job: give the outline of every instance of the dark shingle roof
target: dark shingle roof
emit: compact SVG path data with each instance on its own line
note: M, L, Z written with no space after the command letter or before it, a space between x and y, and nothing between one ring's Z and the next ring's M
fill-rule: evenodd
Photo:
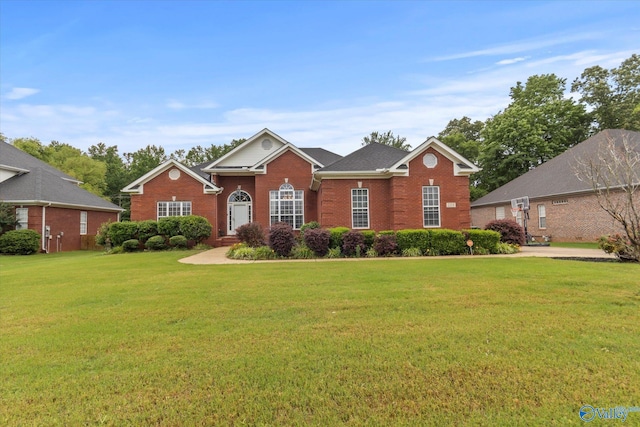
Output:
M28 172L14 176L0 183L0 200L14 202L36 202L61 204L116 211L123 210L117 206L77 186L77 180L42 161L9 144L0 142L0 164L11 167L28 170Z
M611 140L620 142L624 136L637 143L640 150L640 132L636 132L621 130L605 130L580 143L532 170L511 181L472 203L472 207L509 202L511 199L526 196L534 198L550 197L592 191L590 183L578 179L574 170L577 159L586 158L597 152L601 144Z
M322 171L332 171L336 172L349 171L373 171L380 169L388 168L392 166L401 159L407 156L408 152L397 148L377 143L372 143L366 145L358 150L329 165L319 170Z
M343 157L337 154L322 148L300 148L301 151L320 162L325 167L343 158Z

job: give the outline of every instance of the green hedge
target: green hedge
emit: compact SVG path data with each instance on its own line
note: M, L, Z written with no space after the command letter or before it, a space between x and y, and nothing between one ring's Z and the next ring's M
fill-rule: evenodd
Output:
M125 222L115 222L110 224L108 231L108 235L112 245L115 246L122 246L125 241L131 240L137 238L138 226L138 222L132 222L129 221Z
M491 230L484 230L473 229L469 230L463 230L468 240L469 239L473 241L473 246L474 250L478 248L488 251L488 253L497 253L497 248L499 241L500 243L501 235L499 232Z
M429 230L430 242L430 246L428 251L423 253L431 255L460 255L465 253L468 251L464 234L462 232L448 229L434 229Z
M0 236L0 253L15 255L27 255L37 253L39 249L41 235L35 231L30 229L22 229L20 230L10 230Z
M428 253L430 249L430 230L422 229L408 229L404 230L400 230L396 232L396 239L399 251L401 252L407 249L414 248L418 248L424 254Z
M335 227L329 229L330 235L330 249L338 248L342 248L343 241L342 240L343 235L350 230L348 227Z

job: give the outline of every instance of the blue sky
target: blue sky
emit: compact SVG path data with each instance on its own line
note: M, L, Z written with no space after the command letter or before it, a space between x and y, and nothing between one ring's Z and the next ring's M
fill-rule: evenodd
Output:
M640 53L640 2L634 1L499 1L495 2L383 1L110 1L0 0L0 132L10 138L35 136L45 143L55 139L85 150L98 142L117 146L122 155L155 143L169 152L198 145L225 144L236 138L246 138L266 127L300 147L321 147L344 155L358 148L362 138L372 131L393 131L415 147L428 137L439 133L451 119L467 116L482 121L509 105L509 88L535 74L553 73L567 80L567 86L588 67L598 65L612 69L634 53Z

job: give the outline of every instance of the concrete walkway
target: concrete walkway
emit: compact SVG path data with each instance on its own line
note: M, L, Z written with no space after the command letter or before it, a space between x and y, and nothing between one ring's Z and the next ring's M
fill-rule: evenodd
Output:
M558 257L581 258L610 258L615 259L614 254L607 254L601 250L597 249L587 249L565 248L549 246L523 246L520 253L509 255L497 255L475 256L473 258L496 257ZM184 258L180 260L181 263L190 264L238 264L261 263L286 262L315 262L338 261L359 261L372 260L369 258L350 258L328 259L292 260L257 260L253 261L228 259L225 255L229 248L227 247L219 247ZM434 257L414 258L412 259L431 259L438 258L442 259L463 258L469 258L469 256L445 256L441 257ZM405 260L413 258L391 257L392 258L378 258L382 260L398 260L403 259Z

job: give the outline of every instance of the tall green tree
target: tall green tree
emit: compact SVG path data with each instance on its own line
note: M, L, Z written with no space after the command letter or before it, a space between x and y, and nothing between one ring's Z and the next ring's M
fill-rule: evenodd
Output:
M406 137L394 136L393 132L390 130L384 133L380 133L376 131L371 132L371 134L367 136L363 137L361 145L365 146L372 143L378 143L391 146L403 150L408 151L411 149L411 145L406 143Z
M120 190L133 180L126 168L122 157L119 155L117 146L108 146L101 142L88 148L89 156L93 159L102 162L106 167L106 185L104 193L113 203L126 208L123 203L123 195ZM129 198L127 194L125 198Z
M484 122L478 120L472 121L469 117L465 116L460 119L454 119L450 120L445 129L438 134L438 139L470 161L476 163L479 156L482 139L481 133L484 128Z
M530 76L525 84L518 82L516 86L511 88L511 102L505 110L488 119L482 132L483 141L479 161L482 171L477 174L477 187L489 192L523 174L585 139L589 134L590 118L583 105L564 97L566 79L560 78L553 74Z
M600 66L595 66L585 69L581 76L572 82L571 91L581 93L580 101L585 103L591 107L595 122L594 127L596 131L607 129L622 129L640 131L640 55L634 53L618 67L608 70Z
M482 142L482 131L485 125L483 121L472 121L469 117L465 116L460 119L454 119L450 120L446 127L438 135L438 139L473 163L477 164L479 159ZM477 186L473 176L470 182L470 194L471 200L475 200L487 194L487 191Z
M134 180L146 174L168 159L166 154L164 148L153 145L149 145L132 153L124 153L124 157L126 160L126 166L129 172L130 177Z

